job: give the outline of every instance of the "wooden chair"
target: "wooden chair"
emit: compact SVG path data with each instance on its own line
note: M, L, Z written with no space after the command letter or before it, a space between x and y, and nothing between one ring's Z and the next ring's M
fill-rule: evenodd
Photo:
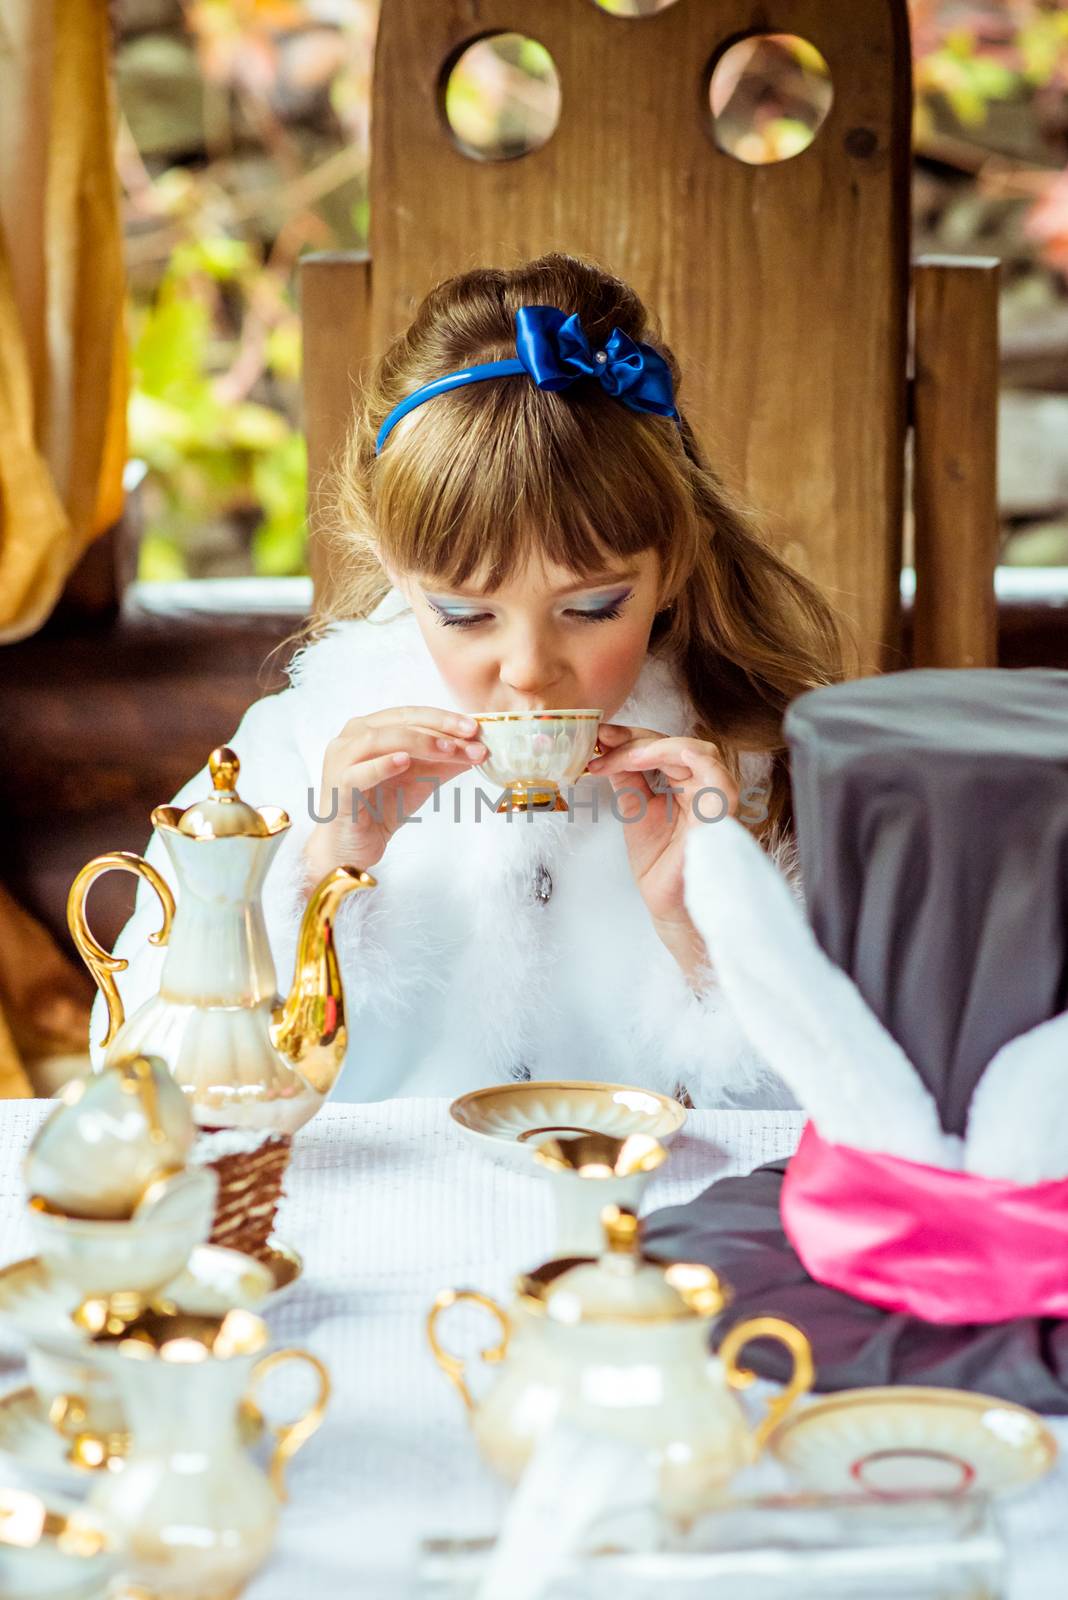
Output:
M320 594L330 579L315 539L327 469L350 421L352 375L404 326L432 283L479 264L509 265L555 248L590 256L629 280L658 315L684 369L682 401L720 472L761 508L778 547L856 621L866 673L909 665L902 652L900 599L907 451L911 431L916 583L912 661L919 666L995 665L997 261L910 258L911 68L906 0L781 0L769 9L750 0L684 0L652 16L620 19L583 0L540 0L536 8L489 0L470 6L435 0L384 0L373 83L369 255L308 256L302 268L305 418L311 477L312 567ZM719 149L712 139L707 82L718 59L739 37L771 31L801 35L820 50L830 69L835 96L828 118L804 153L776 165L748 166ZM460 151L443 117L444 82L459 55L477 38L525 27L552 55L562 87L560 124L542 149L504 162L476 161Z

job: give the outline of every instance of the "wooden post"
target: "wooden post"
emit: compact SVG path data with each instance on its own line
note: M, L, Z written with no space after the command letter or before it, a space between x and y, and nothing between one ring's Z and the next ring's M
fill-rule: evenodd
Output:
M928 257L918 258L913 273L915 301L914 483L916 595L914 613L914 665L932 667L983 667L997 664L997 617L994 582L998 545L997 454L999 260L991 258Z
M344 443L353 417L353 383L362 362L370 356L371 262L366 252L314 253L301 259L300 275L303 352L302 376L303 418L308 457L308 551L316 608L330 585L329 565L321 534L325 519L331 514L329 477Z

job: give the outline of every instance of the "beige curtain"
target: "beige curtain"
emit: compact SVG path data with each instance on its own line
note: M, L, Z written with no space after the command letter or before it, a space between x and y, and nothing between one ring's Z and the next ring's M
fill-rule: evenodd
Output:
M106 0L0 0L0 644L26 637L47 619L73 566L92 539L117 520L121 510L127 378L123 315L122 239L113 151L114 129ZM38 1063L86 1050L90 986L40 925L0 885L0 1097L29 1094Z
M106 0L0 0L0 644L30 635L46 620L81 552L120 514L127 378L123 317L122 243L114 155L114 110L109 72L109 30Z

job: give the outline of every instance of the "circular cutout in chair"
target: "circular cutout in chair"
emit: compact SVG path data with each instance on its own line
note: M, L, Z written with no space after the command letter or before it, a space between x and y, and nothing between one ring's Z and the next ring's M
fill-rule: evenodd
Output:
M442 73L439 95L442 117L458 150L475 160L501 161L519 158L540 149L551 137L560 119L561 90L555 66L549 52L538 41L514 32L502 32L478 38L453 55Z
M593 4L599 9L613 16L634 19L644 18L658 13L676 4L678 0L592 0Z
M830 71L821 53L808 40L789 34L754 34L731 43L711 64L708 86L712 138L719 149L748 165L766 165L792 159L810 146L830 111L834 95Z

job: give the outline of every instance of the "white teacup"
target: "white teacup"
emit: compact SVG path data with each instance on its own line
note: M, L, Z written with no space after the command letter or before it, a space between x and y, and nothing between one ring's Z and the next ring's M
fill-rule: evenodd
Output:
M498 812L534 809L568 810L559 789L575 783L584 772L596 746L598 728L604 717L603 709L585 708L581 709L554 709L527 713L497 712L473 713L489 755L476 769L505 790L496 808Z
M35 1247L50 1274L58 1281L71 1286L84 1296L105 1296L125 1290L149 1294L165 1286L184 1269L194 1248L209 1237L214 1217L217 1177L209 1168L193 1167L158 1181L133 1217L127 1220L99 1220L70 1217L54 1212L31 1200L28 1214Z

